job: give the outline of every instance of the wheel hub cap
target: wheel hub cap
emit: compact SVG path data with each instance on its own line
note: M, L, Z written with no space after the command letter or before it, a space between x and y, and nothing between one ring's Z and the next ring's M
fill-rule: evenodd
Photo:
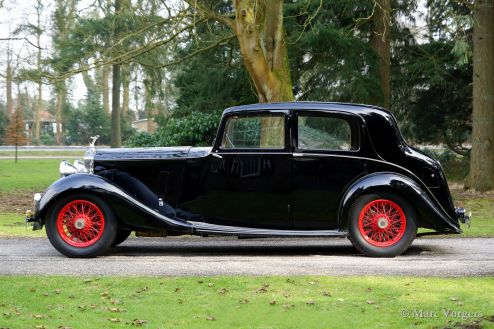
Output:
M389 223L387 219L383 217L382 217L378 219L377 224L379 228L383 229L387 227Z
M80 230L83 229L86 225L85 220L81 218L75 221L75 227Z

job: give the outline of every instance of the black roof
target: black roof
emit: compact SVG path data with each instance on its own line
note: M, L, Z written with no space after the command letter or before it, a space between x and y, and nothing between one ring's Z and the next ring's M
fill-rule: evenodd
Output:
M252 110L288 110L292 109L305 110L323 110L343 112L347 112L355 114L372 114L374 113L383 116L387 116L391 113L380 107L370 105L349 103L327 102L295 101L297 102L262 103L253 104L231 107L226 109L224 113L240 112Z

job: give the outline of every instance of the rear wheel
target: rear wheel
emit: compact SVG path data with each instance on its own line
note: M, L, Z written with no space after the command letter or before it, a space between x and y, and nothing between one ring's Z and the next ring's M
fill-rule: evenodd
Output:
M95 257L101 254L108 249L115 239L117 232L117 221L111 210L104 200L96 196L85 193L78 193L63 198L57 201L50 209L46 223L46 229L47 235L52 245L61 253L69 257Z
M408 202L395 194L379 194L365 195L357 199L350 210L349 227L350 239L355 248L366 255L373 257L393 257L402 253L410 246L416 236L417 228L415 212Z

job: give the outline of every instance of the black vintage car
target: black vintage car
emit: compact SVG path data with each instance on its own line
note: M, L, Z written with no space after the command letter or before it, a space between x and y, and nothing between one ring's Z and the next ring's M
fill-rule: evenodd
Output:
M83 159L72 164L63 161L60 166L61 177L44 192L35 194L35 211L25 219L34 223L34 230L45 226L49 240L58 251L70 257L93 257L124 241L132 231L144 236L190 235L232 235L242 237L348 237L359 251L369 256L392 257L404 253L416 236L418 227L433 229L436 234L462 233L459 222L469 221L464 211L454 207L445 177L439 162L407 145L400 133L393 115L383 109L371 106L335 103L295 102L251 105L230 108L224 111L213 147L181 147L114 149L94 149L94 140Z

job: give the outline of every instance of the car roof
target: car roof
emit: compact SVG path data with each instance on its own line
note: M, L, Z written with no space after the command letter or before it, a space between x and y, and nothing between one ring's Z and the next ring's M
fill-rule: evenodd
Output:
M345 112L355 114L377 114L383 116L389 116L390 112L380 107L370 105L349 103L329 102L298 101L297 101L295 102L263 103L244 105L227 108L223 114L229 113L260 110L322 110L340 112Z

